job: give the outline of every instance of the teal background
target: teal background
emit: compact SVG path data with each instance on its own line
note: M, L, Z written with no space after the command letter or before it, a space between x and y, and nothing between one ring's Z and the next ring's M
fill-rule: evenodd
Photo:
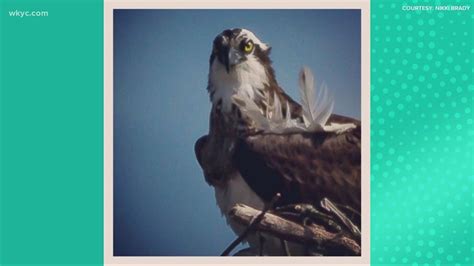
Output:
M102 116L103 102L103 1L80 0L68 1L19 1L1 0L0 16L1 62L0 127L1 169L1 226L0 230L1 256L0 264L87 265L101 265L103 260L103 165L103 120ZM45 10L49 12L49 17L8 17L9 10Z
M473 20L472 1L379 1L371 2L371 186L371 260L374 265L472 265L474 251L473 212L473 181L474 177L473 144ZM453 5L470 4L472 9L467 12L446 11L418 12L408 12L401 9L402 5L424 5L449 4Z
M102 264L102 192L102 67L102 1L18 1L2 0L0 4L0 149L0 205L0 261L1 265L22 264ZM372 170L371 175L371 256L374 265L472 265L473 261L473 129L473 11L465 12L408 12L400 10L403 3L417 4L432 3L436 1L379 1L371 3L372 116L371 135ZM49 17L23 18L8 17L6 10L37 9L49 11ZM442 1L451 4L473 4L468 1Z

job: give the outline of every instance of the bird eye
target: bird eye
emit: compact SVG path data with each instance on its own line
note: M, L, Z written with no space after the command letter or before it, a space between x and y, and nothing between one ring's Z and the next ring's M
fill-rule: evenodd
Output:
M248 41L244 46L243 48L244 52L249 53L253 50L254 46L253 42L252 41Z

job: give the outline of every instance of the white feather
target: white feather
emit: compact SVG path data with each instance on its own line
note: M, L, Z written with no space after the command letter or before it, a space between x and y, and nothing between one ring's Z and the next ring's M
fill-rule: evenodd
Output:
M329 125L325 125L323 129L327 132L334 132L338 134L340 134L354 128L356 128L356 125L352 123L338 124L340 123L330 123Z
M275 92L274 97L274 111L275 109L274 115L274 119L275 121L279 121L283 120L283 115L282 106L280 102L279 97L278 97Z
M266 114L263 114L261 110L252 99L244 94L233 95L234 103L238 106L242 114L246 116L253 121L256 128L266 133L289 133L306 131L306 127L295 119L291 119L291 114L288 110L290 104L286 103L287 111L284 115L281 103L276 96L275 99L272 103L267 97L267 106L268 110Z
M303 117L306 127L311 130L315 130L323 128L331 114L333 109L334 103L333 99L329 95L327 86L324 83L317 92L315 84L314 77L309 68L303 67L300 73L299 81L300 89L301 103L303 110Z
M320 89L316 90L314 78L309 68L305 67L301 71L299 80L300 90L303 112L303 124L300 120L291 118L290 107L289 103L285 101L286 111L284 114L280 99L274 93L272 102L270 95L264 95L259 93L267 107L267 113L263 114L261 110L254 101L256 100L244 93L239 93L233 97L233 101L238 105L242 113L253 121L257 129L267 133L275 133L279 134L284 133L311 132L321 131L341 133L356 127L353 123L343 124L332 123L327 126L327 122L332 112L334 106L334 102L333 98L329 96L329 92L326 85L322 84Z

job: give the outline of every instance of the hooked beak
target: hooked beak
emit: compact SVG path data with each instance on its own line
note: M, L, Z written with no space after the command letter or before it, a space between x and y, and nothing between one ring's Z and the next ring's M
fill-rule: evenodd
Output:
M224 47L221 51L220 58L226 69L227 73L231 72L230 71L230 68L238 64L243 61L244 57L241 54L241 52L232 47Z
M230 67L231 67L238 64L243 61L243 57L240 52L232 47L229 49L228 56L228 64L226 65L226 69L229 74Z

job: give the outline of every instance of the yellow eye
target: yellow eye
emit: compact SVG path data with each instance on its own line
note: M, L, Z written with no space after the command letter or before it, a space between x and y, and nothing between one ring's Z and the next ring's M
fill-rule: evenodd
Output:
M250 41L246 43L244 47L244 51L247 53L250 53L253 49L253 43Z

